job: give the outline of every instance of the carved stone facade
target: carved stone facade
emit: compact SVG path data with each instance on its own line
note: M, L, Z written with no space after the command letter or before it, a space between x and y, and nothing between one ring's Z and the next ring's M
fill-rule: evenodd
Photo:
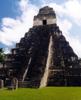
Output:
M38 15L36 16L34 16L34 22L33 26L46 25L55 24L56 22L56 15L54 11L53 12L53 8L49 8L48 6L45 7L40 9Z

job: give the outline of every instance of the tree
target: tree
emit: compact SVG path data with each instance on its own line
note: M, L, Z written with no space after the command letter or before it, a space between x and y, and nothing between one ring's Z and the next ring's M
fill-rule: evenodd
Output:
M4 56L5 56L4 52L2 48L0 48L0 63L3 63L4 61Z

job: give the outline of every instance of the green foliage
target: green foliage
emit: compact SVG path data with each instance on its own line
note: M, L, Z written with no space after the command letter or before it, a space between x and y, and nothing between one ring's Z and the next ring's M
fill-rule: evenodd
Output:
M4 61L4 56L5 56L4 52L2 48L0 48L0 63L3 63Z
M7 89L3 90L1 88L0 93L0 100L81 100L81 87L45 87L47 88L37 89L32 89L24 88L20 89L22 88L15 90L5 90Z

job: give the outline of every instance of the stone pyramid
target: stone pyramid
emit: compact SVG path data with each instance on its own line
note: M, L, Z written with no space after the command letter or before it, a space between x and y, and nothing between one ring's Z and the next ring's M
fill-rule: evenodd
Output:
M21 38L20 42L16 44L16 48L14 48L11 50L11 54L8 54L7 57L6 64L9 68L8 71L9 75L8 75L9 77L14 76L12 77L17 77L20 83L19 84L20 87L36 87L55 86L80 86L81 84L81 64L79 60L77 55L76 55L64 36L63 35L56 23L56 16L55 11L51 8L47 6L40 9L38 14L36 15L38 16L34 16L34 20L33 27L29 29L29 30L25 35L23 38Z

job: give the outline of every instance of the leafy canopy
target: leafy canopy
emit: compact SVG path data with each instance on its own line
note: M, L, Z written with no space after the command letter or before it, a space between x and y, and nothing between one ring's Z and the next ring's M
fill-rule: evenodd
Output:
M0 63L3 63L4 61L4 56L5 56L4 52L2 48L0 48Z

